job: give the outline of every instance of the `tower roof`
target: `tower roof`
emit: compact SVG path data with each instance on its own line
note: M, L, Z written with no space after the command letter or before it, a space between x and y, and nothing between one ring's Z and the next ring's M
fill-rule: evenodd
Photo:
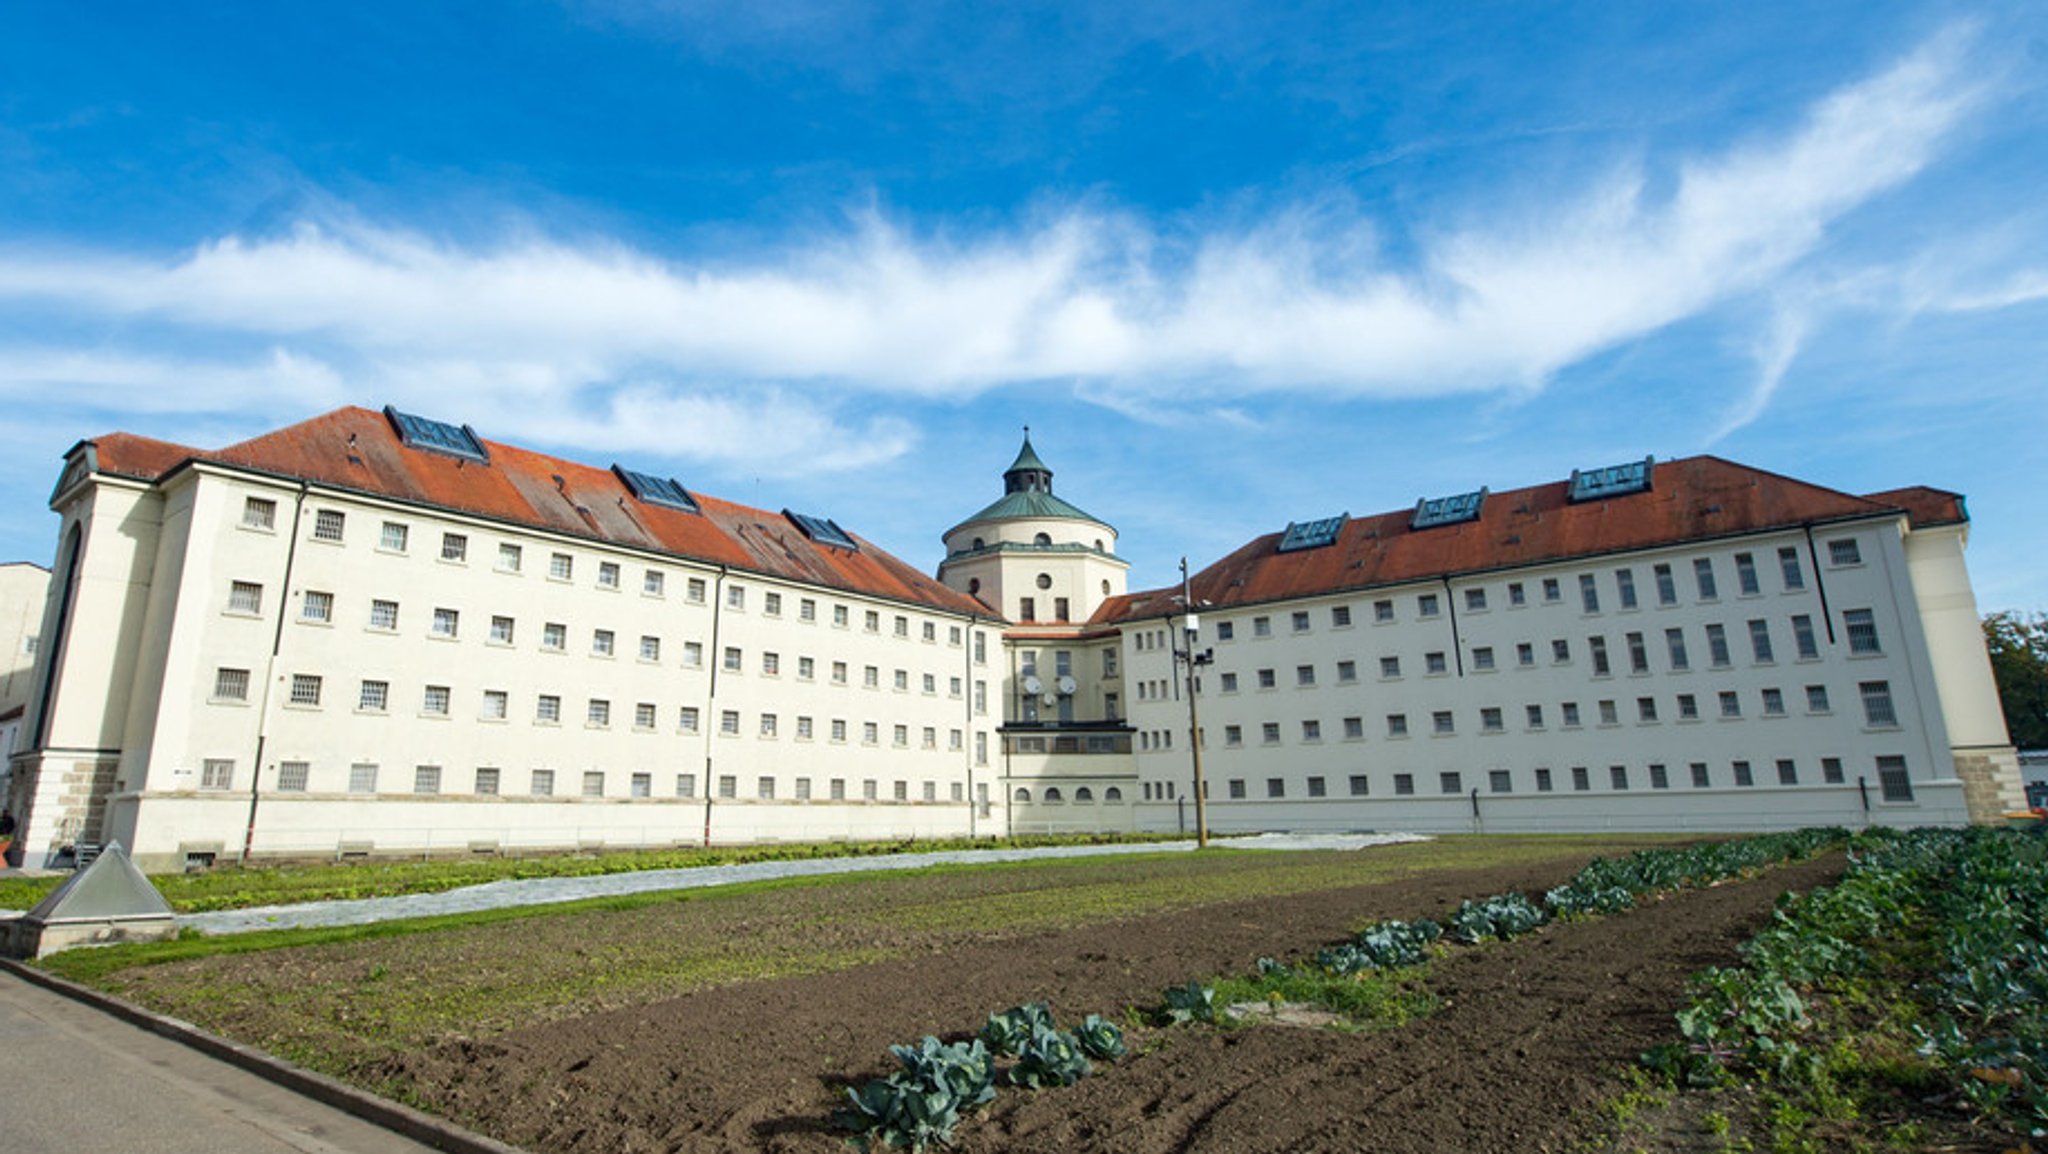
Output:
M1038 455L1031 443L1027 425L1022 445L1016 458L1003 473L1005 492L1001 498L947 531L947 537L969 525L990 521L1060 519L1082 521L1107 527L1108 523L1091 515L1053 494L1051 480L1053 472Z
M1020 472L1033 471L1041 472L1050 477L1052 471L1037 455L1031 443L1027 426L1022 445L1016 459L1005 472L1006 477Z

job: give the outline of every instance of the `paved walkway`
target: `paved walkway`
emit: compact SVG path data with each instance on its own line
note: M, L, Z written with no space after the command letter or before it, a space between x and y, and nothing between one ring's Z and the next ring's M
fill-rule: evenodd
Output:
M424 1154L431 1149L180 1044L42 988L14 974L0 971L0 1132L0 1147L12 1154L79 1154L83 1151L145 1151L160 1154Z
M911 870L949 863L973 864L1193 850L1194 841L954 851L751 863L575 877L520 879L487 883L433 894L262 907L179 916L179 925L211 934L229 934L268 929L350 925L653 892L722 886L754 881L851 873ZM1397 834L1267 835L1229 840L1234 849L1314 850L1355 849L1422 839L1415 835Z

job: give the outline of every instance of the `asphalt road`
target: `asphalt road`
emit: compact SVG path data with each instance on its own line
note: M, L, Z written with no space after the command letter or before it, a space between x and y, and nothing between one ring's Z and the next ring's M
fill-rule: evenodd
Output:
M423 1154L431 1148L270 1083L243 1070L27 982L15 974L0 972L0 1148L11 1154L70 1154L130 1151L173 1154Z

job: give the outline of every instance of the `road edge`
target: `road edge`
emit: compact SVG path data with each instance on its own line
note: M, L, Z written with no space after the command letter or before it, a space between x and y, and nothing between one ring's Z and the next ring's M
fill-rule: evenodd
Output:
M341 1081L304 1068L260 1050L208 1032L188 1022L155 1013L137 1005L9 959L0 959L0 968L31 983L237 1067L280 1086L421 1143L455 1154L529 1154L523 1149L477 1133L404 1104L377 1097Z

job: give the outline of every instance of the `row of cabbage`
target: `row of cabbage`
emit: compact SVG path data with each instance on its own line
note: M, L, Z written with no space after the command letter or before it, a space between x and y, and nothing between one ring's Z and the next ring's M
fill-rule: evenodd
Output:
M1676 849L1649 849L1614 859L1594 858L1569 881L1545 893L1540 904L1517 892L1462 902L1443 924L1426 918L1408 922L1390 920L1371 924L1349 941L1318 952L1312 968L1335 978L1412 966L1427 960L1431 946L1442 938L1465 944L1516 938L1555 919L1620 913L1651 894L1714 884L1776 863L1807 857L1850 838L1847 830L1838 828L1812 828ZM1288 968L1270 959L1260 959L1261 975L1283 974Z
M1910 1015L1919 1054L1953 1099L1983 1117L2038 1134L2048 1132L2048 868L2048 838L2001 829L1866 831L1850 844L1850 864L1839 884L1781 904L1771 926L1746 945L1744 966L1708 969L1693 978L1690 1005L1676 1016L1683 1040L1648 1052L1644 1062L1683 1085L1715 1085L1751 1075L1796 1088L1824 1077L1822 1050L1828 1043L1811 1013L1814 994L1849 996L1872 980L1903 984L1893 1013ZM1901 958L1915 959L1906 975L1897 974Z
M1809 856L1849 838L1846 829L1810 829L1676 849L1649 849L1614 859L1595 858L1569 881L1545 894L1540 904L1517 892L1464 901L1443 923L1428 918L1374 922L1347 942L1322 950L1300 970L1265 957L1257 962L1261 979L1281 979L1299 973L1345 980L1423 965L1443 938L1465 944L1516 938L1554 920L1623 912L1653 893L1712 884L1783 861ZM1011 1084L1035 1088L1071 1084L1092 1071L1091 1060L1113 1060L1126 1052L1121 1030L1094 1014L1072 1032L1058 1030L1045 1003L1034 1003L990 1016L976 1038L947 1044L930 1035L917 1044L890 1047L902 1070L846 1091L851 1104L834 1118L862 1151L881 1146L921 1151L934 1142L948 1145L960 1119L995 1099L998 1056L1016 1059L1000 1076ZM1220 1022L1214 986L1193 982L1165 990L1153 1017L1160 1025Z
M1127 1051L1121 1028L1093 1014L1071 1031L1059 1029L1047 1004L1039 1001L991 1014L975 1039L950 1044L928 1035L917 1044L890 1046L890 1052L903 1069L846 1091L850 1102L834 1119L852 1134L851 1142L864 1151L879 1146L923 1151L932 1143L949 1144L959 1120L995 1100L998 1080L1029 1088L1070 1085L1093 1072L1093 1061L1114 1061ZM999 1072L998 1058L1015 1059Z

